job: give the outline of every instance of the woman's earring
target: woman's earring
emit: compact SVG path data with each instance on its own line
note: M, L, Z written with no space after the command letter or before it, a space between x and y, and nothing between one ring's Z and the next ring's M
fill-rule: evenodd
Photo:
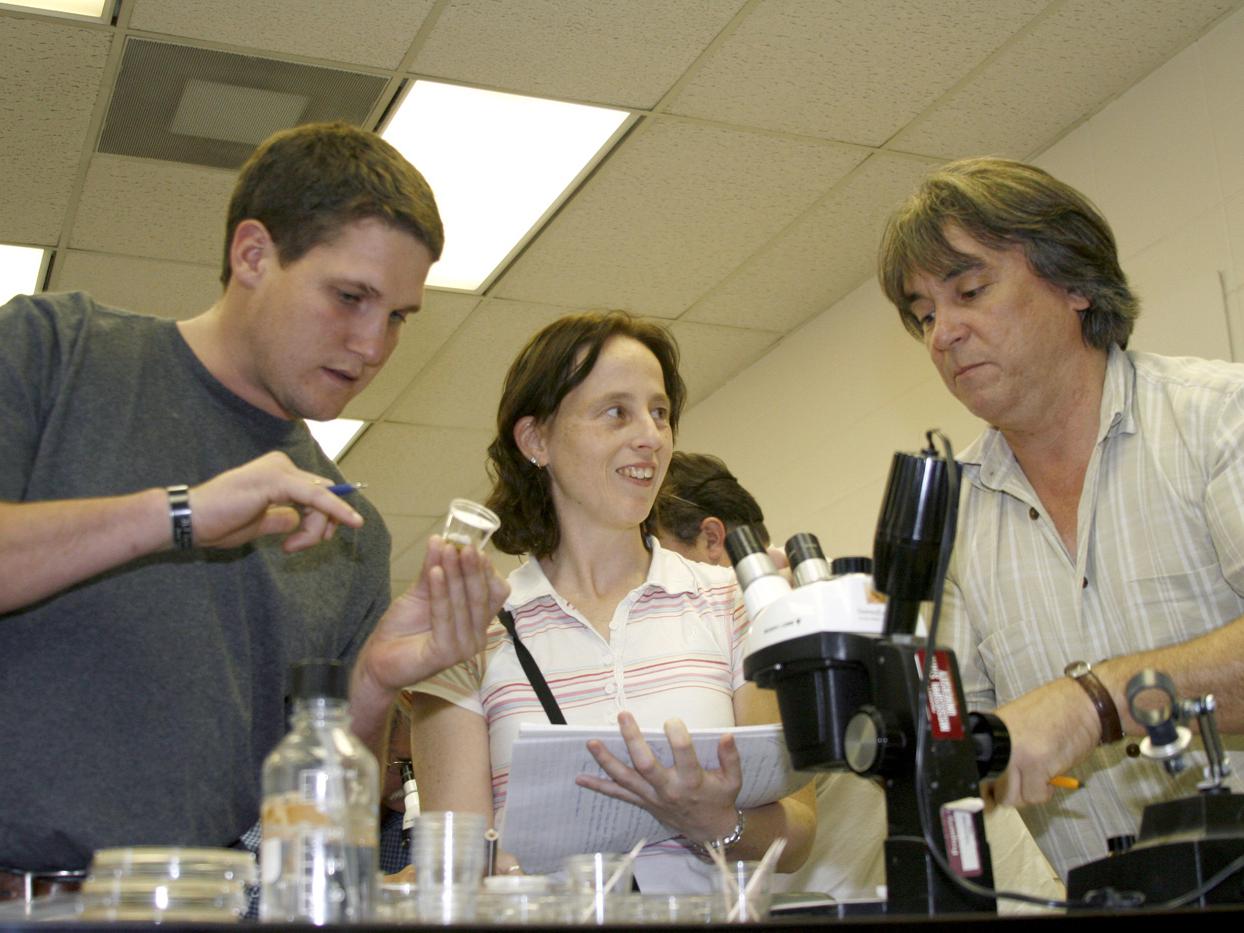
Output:
M535 456L531 456L530 459L531 464L538 469L540 468L540 464Z

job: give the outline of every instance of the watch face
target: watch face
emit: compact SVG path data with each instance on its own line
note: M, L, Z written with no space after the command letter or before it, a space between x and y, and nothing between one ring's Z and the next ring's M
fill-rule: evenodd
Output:
M1064 672L1066 676L1077 678L1081 677L1088 673L1091 669L1090 665L1084 661L1074 661L1067 665Z

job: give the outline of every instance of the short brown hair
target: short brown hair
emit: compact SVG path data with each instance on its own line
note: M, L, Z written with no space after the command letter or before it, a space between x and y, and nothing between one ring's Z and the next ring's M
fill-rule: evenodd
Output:
M997 250L1021 246L1035 275L1089 300L1089 307L1082 313L1082 337L1087 345L1104 350L1114 343L1126 349L1140 307L1119 264L1114 236L1103 216L1084 195L1035 166L999 158L978 158L951 162L929 175L915 193L890 217L879 248L878 276L887 298L896 306L906 330L921 338L922 326L910 308L906 280L919 270L943 277L962 265L968 258L954 249L946 239L946 227L956 226L984 246Z
M414 236L427 247L435 262L445 246L443 227L433 193L424 178L395 148L374 133L341 122L306 124L276 133L261 144L242 167L228 207L221 283L228 285L231 275L230 248L237 225L248 218L262 222L272 236L282 266L295 262L316 245L332 240L346 224L370 218L379 219Z
M761 508L753 496L743 487L721 459L712 455L677 451L672 455L669 468L657 499L654 517L658 529L687 544L693 544L698 538L703 520L708 517L718 517L728 533L741 525L750 525L766 547L770 542Z
M685 384L678 371L679 351L673 336L660 324L635 317L623 311L577 313L560 318L537 333L520 352L507 373L497 415L497 435L489 447L489 471L494 485L486 504L500 516L501 526L491 539L503 553L544 557L554 552L561 538L547 472L530 463L518 448L513 430L520 419L529 416L543 424L553 417L565 396L589 376L606 341L617 335L632 338L651 350L661 366L665 392L669 399L669 425L676 432L686 396Z

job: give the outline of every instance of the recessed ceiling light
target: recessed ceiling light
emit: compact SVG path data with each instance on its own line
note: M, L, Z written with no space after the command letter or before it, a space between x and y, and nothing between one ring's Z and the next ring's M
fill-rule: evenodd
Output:
M570 190L573 183L595 165L621 133L630 115L627 111L536 98L441 83L418 80L381 134L410 160L427 179L436 197L447 235L443 258L432 267L427 285L471 292L480 288Z
M256 146L273 133L299 123L310 101L308 96L192 78L185 82L169 129L171 133L247 144Z
M52 14L103 21L105 17L105 11L110 11L114 0L2 0L0 7L16 7L26 9L33 9Z
M312 435L328 457L335 461L339 460L361 433L366 424L363 420L352 419L337 419L329 421L319 421L307 420L306 424Z
M0 244L0 305L16 295L36 293L40 289L47 257L47 251L40 248L25 247Z

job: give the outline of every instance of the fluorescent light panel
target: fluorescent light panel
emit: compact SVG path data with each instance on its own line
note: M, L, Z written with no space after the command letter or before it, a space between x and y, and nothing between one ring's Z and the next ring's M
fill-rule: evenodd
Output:
M336 461L343 455L365 427L366 421L342 418L329 421L306 420L307 426L314 438L329 458Z
M627 111L554 101L421 80L416 81L382 134L420 170L434 191L446 230L446 248L440 261L433 266L426 284L430 286L470 291L478 289L602 152L629 116Z
M5 6L37 10L57 15L85 18L102 21L106 10L110 8L111 0L2 0L0 7Z
M46 253L45 249L0 244L0 305L16 295L36 293L40 288Z

